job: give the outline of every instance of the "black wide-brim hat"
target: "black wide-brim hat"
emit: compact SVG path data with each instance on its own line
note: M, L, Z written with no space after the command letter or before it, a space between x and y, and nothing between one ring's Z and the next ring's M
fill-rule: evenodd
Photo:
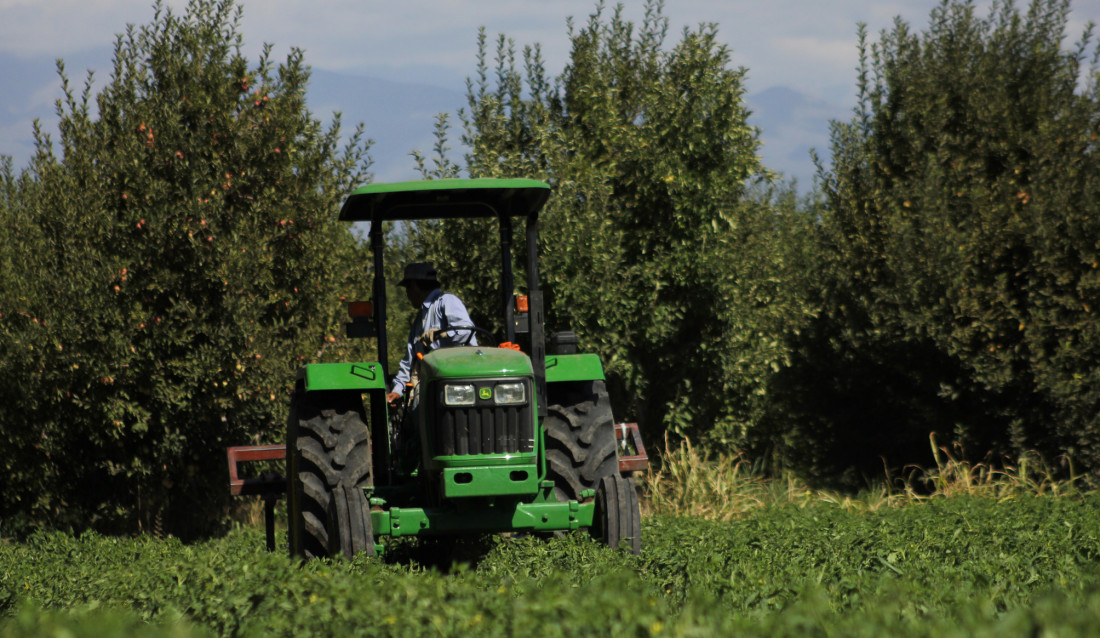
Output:
M437 276L437 272L433 264L429 262L414 262L406 265L403 278L398 285L405 286L411 281L425 281L438 282Z

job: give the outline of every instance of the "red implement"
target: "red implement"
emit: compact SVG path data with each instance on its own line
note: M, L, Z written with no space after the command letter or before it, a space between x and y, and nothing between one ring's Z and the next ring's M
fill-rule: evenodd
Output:
M227 453L229 469L229 485L231 494L236 495L268 494L274 492L280 493L285 492L285 477L269 474L253 478L238 478L238 463L286 459L286 445L278 445L246 446L227 447Z
M645 450L637 423L619 423L614 426L619 452L619 469L620 473L649 470L649 460Z

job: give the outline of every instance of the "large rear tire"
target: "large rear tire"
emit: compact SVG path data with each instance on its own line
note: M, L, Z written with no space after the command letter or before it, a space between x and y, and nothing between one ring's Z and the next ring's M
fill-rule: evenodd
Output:
M619 474L613 418L604 380L555 384L544 424L546 435L546 458L549 477L555 482L555 492L559 501L582 500L581 492L596 489L602 478Z
M632 480L616 474L602 478L596 492L594 518L590 533L613 549L624 548L636 555L640 554L641 540L640 510L636 491Z
M350 558L360 552L375 553L375 549L369 503L363 489L373 485L371 441L361 397L357 392L323 391L294 394L288 428L288 457L289 530L291 555L313 558L341 555Z

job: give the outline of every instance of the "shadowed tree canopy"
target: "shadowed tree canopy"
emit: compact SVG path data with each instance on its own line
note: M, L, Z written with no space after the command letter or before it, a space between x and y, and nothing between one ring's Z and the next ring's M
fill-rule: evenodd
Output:
M241 54L240 9L230 0L192 0L178 15L158 3L151 24L129 28L117 38L111 75L96 94L90 76L82 92L74 92L60 63L65 95L59 102L59 145L36 127L37 152L29 168L16 176L6 164L0 187L0 393L0 460L7 483L0 495L0 515L9 526L18 521L119 531L153 530L188 536L225 519L225 445L281 440L287 391L298 363L330 355L342 311L338 296L362 287L356 244L347 227L334 221L342 197L367 177L368 147L357 130L341 151L339 120L325 129L305 108L309 72L298 50L276 67L266 50L252 66Z
M777 382L786 453L822 477L853 470L881 476L882 463L926 462L930 432L979 459L989 452L997 459L1035 449L1051 460L1063 453L1083 466L1100 469L1100 349L1100 242L1100 87L1092 24L1075 44L1066 40L1071 4L1066 0L1035 0L1023 9L1008 1L996 1L983 19L972 2L946 0L932 12L926 32L916 33L900 20L868 47L865 31L860 31L859 103L854 121L833 125L833 165L820 173L827 209L823 217L823 313L796 353L797 365Z

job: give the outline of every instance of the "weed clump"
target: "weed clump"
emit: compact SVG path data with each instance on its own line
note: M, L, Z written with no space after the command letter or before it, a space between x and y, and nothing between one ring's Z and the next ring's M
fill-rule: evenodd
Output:
M643 512L647 514L679 516L727 522L764 508L791 505L803 507L817 503L831 504L847 510L874 511L884 507L897 507L937 499L967 496L1004 500L1026 496L1060 496L1081 495L1089 491L1084 476L1075 473L1069 459L1063 461L1069 473L1058 471L1034 452L1025 453L1015 460L999 464L971 462L957 458L948 448L938 445L934 433L930 436L935 468L908 467L899 477L886 472L883 479L854 494L824 489L815 489L790 472L770 477L757 465L737 453L716 454L697 448L687 438L674 447L666 441L654 469L640 479Z

